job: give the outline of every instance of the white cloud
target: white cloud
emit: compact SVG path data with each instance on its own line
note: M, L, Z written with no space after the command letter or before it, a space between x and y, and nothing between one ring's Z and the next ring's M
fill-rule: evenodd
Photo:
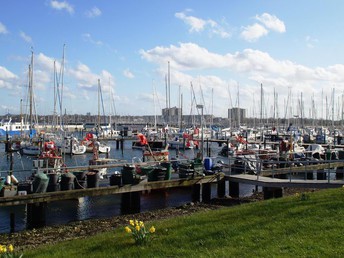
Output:
M22 39L26 42L31 44L32 42L32 38L28 35L22 31L20 31L20 34L19 34Z
M241 34L241 37L247 41L252 42L253 42L264 36L268 34L268 30L266 28L259 24L255 23L255 24L245 27Z
M327 67L319 67L313 68L298 64L288 60L281 60L275 59L266 52L252 49L244 49L243 51L232 53L227 53L222 55L212 52L193 43L180 43L178 46L172 45L168 47L163 47L159 46L149 50L141 50L140 54L143 59L158 65L157 69L162 79L165 77L167 62L170 61L171 73L171 81L175 85L182 85L187 91L192 81L196 91L200 84L204 94L210 96L210 91L213 87L218 103L228 103L227 89L227 84L224 78L230 73L235 74L236 78L242 78L243 82L240 82L240 93L243 103L248 106L252 105L252 94L255 92L259 97L259 86L261 82L267 88L266 92L271 94L275 87L280 96L288 96L288 88L293 88L294 96L298 96L299 92L310 93L318 92L323 88L328 88L333 85L340 91L344 85L344 65L339 64Z
M185 13L181 12L177 12L179 13L175 13L175 17L181 20L190 27L189 31L190 33L195 32L201 32L207 29L210 33L211 34L219 35L222 38L227 38L231 36L231 34L227 31L215 21L210 19L206 20L192 16L187 16Z
M123 71L123 75L128 78L131 79L135 77L133 73L128 69L126 69Z
M50 6L54 9L59 10L66 10L69 14L73 14L74 13L74 9L72 5L71 5L66 1L61 2L53 0L53 1L50 2Z
M280 33L284 33L286 30L284 22L277 18L276 16L268 14L269 13L263 13L261 16L257 15L256 14L256 19L262 23L265 27L269 29Z
M0 22L0 34L7 34L8 32L6 26Z
M0 66L0 88L4 88L11 89L15 88L15 84L19 83L18 82L18 76L13 73L4 67L2 66Z
M207 23L207 21L198 18L193 16L186 16L184 13L180 12L175 14L175 17L182 20L185 23L190 26L189 32L198 32L202 31Z
M95 91L98 89L98 80L101 80L100 81L101 86L103 94L105 92L109 92L111 87L113 89L115 85L114 84L114 79L110 72L104 70L99 74L93 73L90 68L86 65L81 63L79 63L75 69L69 69L68 72L69 75L76 79L78 87L84 89L88 90Z
M98 17L98 16L102 15L102 14L101 10L97 7L93 7L91 10L87 10L85 13L86 16L90 18Z
M279 19L275 16L267 13L263 13L262 15L256 15L254 18L262 24L257 23L244 27L242 32L241 33L241 37L245 40L249 42L254 42L258 40L260 38L267 35L270 31L275 31L281 33L285 33L286 29L284 22Z

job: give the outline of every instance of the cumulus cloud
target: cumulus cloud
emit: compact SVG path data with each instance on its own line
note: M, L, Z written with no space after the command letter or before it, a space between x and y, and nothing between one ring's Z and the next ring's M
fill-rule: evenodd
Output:
M6 26L2 23L0 21L0 34L7 34L8 32Z
M67 1L63 1L63 2L53 0L53 1L50 2L50 6L54 9L59 10L64 10L68 12L69 14L73 14L74 13L74 9L72 5L70 5Z
M28 35L22 31L21 30L19 34L22 39L26 42L31 44L32 42L32 38Z
M260 38L267 35L270 31L274 31L277 32L282 33L286 32L286 28L284 22L279 19L275 16L267 13L263 13L262 15L256 15L255 18L259 23L255 23L251 25L244 27L242 32L241 33L241 37L245 40L249 42L254 42L258 40Z
M218 23L211 19L206 20L193 16L189 16L187 15L183 12L177 12L179 13L175 13L175 17L181 20L187 25L190 27L189 30L190 33L195 32L201 32L207 29L211 34L219 35L219 36L223 38L227 38L231 36L232 35L221 26Z
M123 71L123 75L128 78L131 79L135 77L133 73L128 69L126 69Z
M171 81L175 84L189 87L191 81L194 81L194 85L201 84L204 92L209 94L211 87L218 94L217 98L225 100L223 92L225 92L227 87L226 82L221 76L215 76L212 71L216 71L216 74L222 74L235 73L237 77L242 77L245 82L241 84L240 88L246 88L254 89L259 96L259 85L262 83L269 86L269 90L271 93L274 87L278 90L281 95L288 96L288 88L293 88L298 92L316 92L323 87L335 84L338 89L344 86L344 65L339 64L327 67L319 67L313 68L298 64L288 60L279 60L274 58L266 52L253 49L246 49L232 53L226 53L222 55L209 51L194 43L181 43L178 45L173 45L166 47L159 46L152 49L140 51L141 57L146 61L157 64L159 73L162 78L166 75L166 70L167 62L170 61L171 71ZM252 96L252 92L247 91L242 98L247 98ZM246 99L247 103L251 103L251 99ZM252 87L253 84L258 87Z
M264 36L268 34L268 30L263 26L259 24L255 23L255 24L245 27L241 34L241 37L247 41L252 42L253 42Z
M256 15L256 19L262 23L266 28L277 32L282 33L286 32L286 28L284 22L277 18L276 16L268 14L269 13L264 13L261 15Z
M2 88L13 89L18 80L18 76L13 73L4 67L2 66L0 66L0 88Z
M77 82L77 84L79 88L88 90L95 91L98 89L98 80L100 80L101 85L103 93L104 92L109 92L110 88L114 88L114 79L111 73L105 70L101 71L101 73L99 74L93 73L90 68L86 65L82 63L79 63L76 68L69 69L68 71L69 75L73 77Z
M97 17L102 15L102 11L97 7L93 7L91 10L87 10L85 13L86 16L90 18L92 18Z

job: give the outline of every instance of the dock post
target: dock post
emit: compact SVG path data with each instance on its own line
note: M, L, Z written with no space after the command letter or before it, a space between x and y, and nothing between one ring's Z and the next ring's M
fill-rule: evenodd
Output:
M235 197L235 198L239 197L239 183L235 182L233 182L229 181L229 194L231 197Z
M313 180L313 171L309 172L310 171L306 172L306 179L311 180Z
M273 198L278 198L283 197L283 188L269 187L263 187L264 200L270 199Z
M118 151L119 147L119 140L116 140L116 148Z
M209 183L206 183L202 184L202 202L207 203L209 203L211 199L211 184Z
M336 179L339 180L343 180L344 168L344 167L338 167L336 170Z
M127 193L123 193L121 196L121 211L122 215L127 214L132 214L139 213L140 211L140 192L131 192Z
M325 174L324 170L318 170L317 173L317 180L326 180L326 172Z
M124 139L121 139L120 142L120 147L122 151L123 149L124 143Z
M225 193L226 191L225 190L226 182L224 177L221 179L220 180L218 175L217 188L217 196L218 198L222 198L224 197L226 193Z
M10 215L10 233L14 233L15 231L15 213L11 212Z
M201 194L200 195L201 189L201 185L199 184L194 184L192 187L192 201L195 202L200 202L200 198Z
M45 202L40 202L42 203L37 203L27 204L27 228L30 229L36 228L43 227L46 225L46 211L47 203Z

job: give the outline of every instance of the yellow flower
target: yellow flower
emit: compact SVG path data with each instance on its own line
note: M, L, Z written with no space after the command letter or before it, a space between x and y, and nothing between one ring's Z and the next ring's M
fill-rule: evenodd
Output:
M135 224L136 226L139 225L138 220L135 220Z
M135 225L133 220L131 220L129 221L130 225L134 226Z
M11 244L8 246L9 252L13 252L14 250L14 248L12 244Z
M144 224L141 220L139 223L139 226L143 228L144 226Z
M133 231L127 226L126 225L125 230L127 233L131 233Z
M149 230L150 233L154 233L155 231L155 227L153 225Z
M140 226L138 225L135 227L136 231L140 231Z
M0 245L0 254L3 253L7 252L5 250L4 251L5 247L6 246Z

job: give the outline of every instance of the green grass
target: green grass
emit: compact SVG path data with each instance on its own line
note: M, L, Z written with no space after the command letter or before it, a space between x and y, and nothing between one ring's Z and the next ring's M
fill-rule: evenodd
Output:
M68 241L54 245L46 245L34 250L27 250L24 257L342 257L344 253L344 188L319 191L305 194L309 197L304 199L296 196L282 198L253 203L211 211L198 213L193 215L157 221L145 226L155 226L156 232L152 241L143 246L136 246L129 234L125 233L124 228L119 228L110 233L106 233L84 239Z

